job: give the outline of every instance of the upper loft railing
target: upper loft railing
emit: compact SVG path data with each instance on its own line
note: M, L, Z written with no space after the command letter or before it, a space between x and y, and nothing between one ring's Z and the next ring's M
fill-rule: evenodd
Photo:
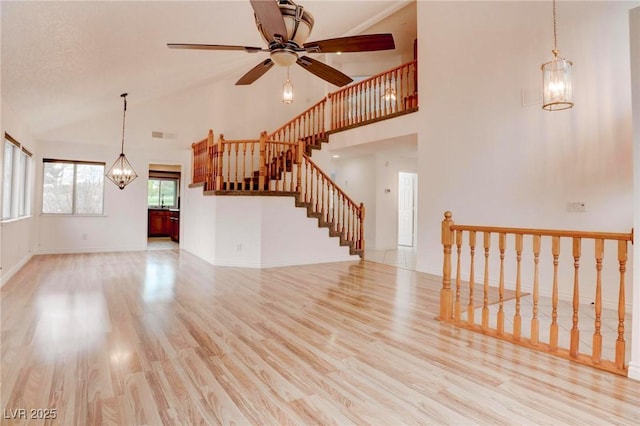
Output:
M296 142L301 139L305 142L305 152L309 153L309 147L318 147L321 142L326 140L328 132L336 132L417 111L418 107L417 76L417 61L414 60L345 87L329 95L270 134L269 139L291 142Z
M625 284L628 244L632 239L632 233L611 233L458 225L453 223L451 212L446 212L442 223L443 265L443 282L440 301L440 320L577 362L622 375L627 375L626 354L626 340L630 335L625 323L628 319L625 314ZM476 280L476 247L484 259L481 279ZM489 270L491 264L499 270L498 287L491 286ZM452 283L452 250L455 246L455 286ZM532 275L532 281L522 279L523 269L527 270L526 276ZM605 252L610 252L610 262L605 262ZM505 268L516 276L505 277ZM566 253L561 252L561 246L567 245ZM498 258L489 259L492 251ZM574 275L568 280L561 277Z
M356 83L345 87L328 95L331 107L330 111L331 115L330 125L332 131L342 130L392 117L417 110L418 105L417 90L417 60L409 62Z

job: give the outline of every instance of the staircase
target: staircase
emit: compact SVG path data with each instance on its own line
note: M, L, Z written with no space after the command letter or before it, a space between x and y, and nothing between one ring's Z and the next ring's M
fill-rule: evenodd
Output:
M306 209L308 218L317 218L319 227L328 228L330 237L339 238L340 246L348 246L350 254L364 257L364 205L356 203L327 175L310 159L313 150L322 149L322 144L328 142L330 133L340 131L417 111L417 85L416 72L417 62L414 60L330 94L272 133L263 132L257 140L225 140L222 134L215 143L211 129L207 138L193 144L193 182L191 186L203 185L205 194L216 195L264 195L293 196L297 207ZM325 125L325 121L330 121L330 129Z

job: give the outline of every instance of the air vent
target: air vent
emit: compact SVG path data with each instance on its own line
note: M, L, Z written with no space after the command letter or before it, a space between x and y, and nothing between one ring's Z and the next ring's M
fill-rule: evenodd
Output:
M164 132L160 131L152 131L151 134L152 138L159 139L175 139L176 135L175 133Z

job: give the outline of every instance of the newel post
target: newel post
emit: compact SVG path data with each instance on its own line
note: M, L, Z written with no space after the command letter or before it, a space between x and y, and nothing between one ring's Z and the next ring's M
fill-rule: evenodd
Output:
M266 168L266 144L267 132L263 131L260 136L259 143L259 154L260 158L259 163L260 164L259 171L259 186L260 190L264 190L265 186Z
M452 296L451 291L451 258L453 234L451 227L453 225L452 214L449 210L444 213L444 219L442 222L442 242L444 255L443 262L443 283L440 296L440 321L449 321L451 317Z
M217 144L217 170L215 171L216 175L216 179L215 188L217 190L223 190L223 161L224 147L223 143L224 139L224 135L220 134Z
M360 248L362 251L362 255L361 259L365 260L364 259L365 254L364 253L365 247L364 230L365 208L363 203L361 201L360 206L360 233L359 237L360 241Z

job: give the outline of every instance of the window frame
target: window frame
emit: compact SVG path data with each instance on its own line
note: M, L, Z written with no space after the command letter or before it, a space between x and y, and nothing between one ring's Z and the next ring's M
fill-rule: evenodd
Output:
M41 214L45 216L84 216L97 217L104 216L105 198L105 184L106 163L97 161L73 160L68 160L47 158L43 158L42 187L41 207L40 210ZM73 164L73 166L71 200L71 212L44 212L45 205L44 201L45 195L45 164L48 163ZM102 171L100 175L102 179L102 183L101 198L102 200L100 213L77 213L77 166L79 165L89 165L102 166Z
M147 208L152 209L166 208L167 209L174 209L178 208L179 190L179 177L167 177L151 176L148 178L147 189L147 201L149 194L148 187L149 189L149 183L153 181L159 181L159 187L158 189L159 197L161 197L162 189L162 181L168 181L173 182L175 191L174 203L171 205L162 205L162 202L160 198L158 200L159 204L155 205L147 204Z
M25 218L32 216L32 191L33 179L31 179L33 163L32 153L15 139L5 132L4 135L3 154L2 191L2 210L0 217L3 222ZM7 158L7 147L10 147L11 154L9 161ZM9 169L8 184L6 177L7 169Z

